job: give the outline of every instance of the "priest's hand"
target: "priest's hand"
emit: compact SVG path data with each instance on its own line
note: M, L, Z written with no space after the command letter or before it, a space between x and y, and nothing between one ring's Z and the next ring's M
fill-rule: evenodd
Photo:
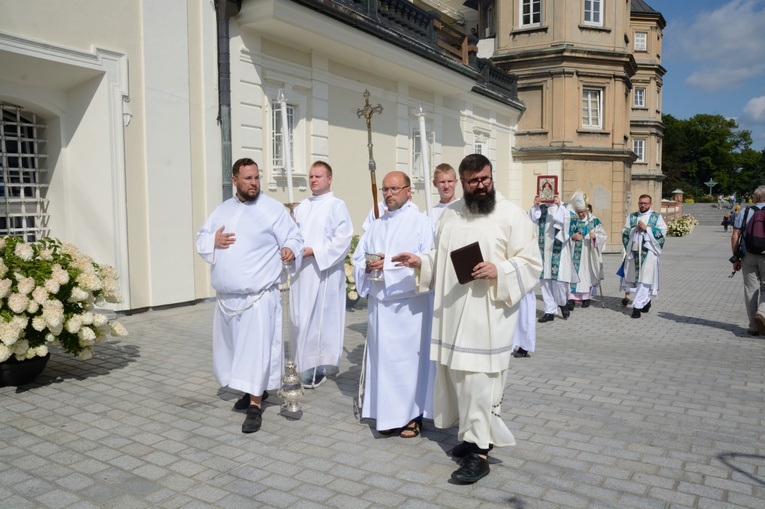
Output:
M581 233L577 232L571 236L572 239L577 242L583 240L583 237Z
M293 252L290 248L286 247L285 247L281 249L281 260L286 262L290 262L294 260L295 260L295 256Z
M305 247L303 251L303 258L312 257L314 256L314 252L312 248L310 247Z
M590 232L589 235L590 239L595 240L596 238L596 234L594 232Z
M639 221L637 225L637 228L642 231L646 231L647 230L647 226L646 225L643 221Z
M395 266L400 267L418 268L421 267L421 258L415 254L403 252L391 258L391 261L395 263Z
M214 244L216 249L226 249L230 247L235 241L235 233L223 233L225 225L216 231L215 236L215 242Z
M476 279L497 279L497 268L493 263L484 261L475 266L472 273L472 277Z
M376 253L380 258L379 260L374 262L366 261L365 273L369 273L374 270L378 270L382 271L384 266L384 261L385 255L382 253Z

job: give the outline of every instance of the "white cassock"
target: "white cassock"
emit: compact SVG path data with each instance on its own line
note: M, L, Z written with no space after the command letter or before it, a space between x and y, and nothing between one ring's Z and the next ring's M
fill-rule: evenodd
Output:
M465 205L447 208L442 215L436 235L436 249L422 258L419 289L435 288L435 298L431 350L431 358L437 362L436 384L434 391L434 424L441 429L459 424L458 438L487 449L491 443L496 446L515 445L515 439L499 415L513 347L513 338L521 301L537 284L542 267L535 228L524 211L497 193L495 210L487 215L472 214ZM498 274L495 280L475 280L463 285L459 283L450 256L451 251L474 242L479 243L483 259L496 265Z
M607 234L598 218L588 213L584 220L577 219L575 229L584 236L582 241L572 241L572 259L579 279L578 283L571 283L569 298L578 301L590 299L593 290L604 277L602 266L602 255L607 239ZM590 233L596 234L594 239L590 238Z
M417 293L414 270L406 267L396 267L389 259L402 252L421 253L430 251L433 246L433 229L431 220L423 214L409 201L398 210L388 212L370 225L368 231L363 234L353 255L354 271L360 296L368 296L367 357L365 361L365 373L362 418L376 418L376 430L386 430L403 427L418 415L431 416L433 367L428 353L433 305L433 292ZM365 271L365 253L385 253L383 281L370 281Z
M368 230L371 225L376 219L374 215L374 210L372 207L369 212L362 225L362 231L364 232L368 231ZM378 207L379 217L381 217L388 212L386 202L382 201L378 203ZM405 206L412 208L416 211L420 211L417 205L410 200Z
M544 265L540 283L544 304L544 313L555 314L558 306L563 306L567 303L569 288L569 283L578 281L572 258L570 237L575 232L574 227L577 216L564 206L550 205L533 206L529 211L529 216L537 227L538 242Z
M525 350L528 352L534 352L536 339L536 296L533 289L526 293L521 300L518 313L518 318L513 337L513 351L517 347Z
M213 323L213 367L216 378L221 385L258 396L265 390L279 388L283 362L282 341L282 309L278 286L283 273L280 250L285 247L290 248L296 256L296 261L290 264L292 272L302 257L303 239L296 225L281 203L261 193L254 202L241 202L235 196L218 206L197 233L196 249L204 260L211 264L211 283L217 294ZM236 242L226 249L215 249L215 232L224 225L224 233L235 233Z
M459 202L462 198L458 198L448 203L443 203L439 202L431 208L430 216L433 222L434 226L437 225L439 219L445 209L449 206Z
M623 289L628 292L634 292L633 307L641 308L649 301L651 295L657 295L659 290L659 257L662 252L667 229L667 226L662 216L649 209L644 213L636 212L627 216L622 234L622 241L626 254L624 265ZM647 225L647 231L640 231L636 225L641 221ZM643 256L638 260L637 254L641 243ZM639 271L637 266L639 260Z
M342 355L344 333L346 296L344 263L353 234L353 226L345 203L330 192L303 200L295 209L295 219L304 238L305 246L313 249L314 255L303 259L300 267L292 282L290 293L290 308L292 323L292 336L296 341L296 361L299 371L305 371L320 365L338 366Z

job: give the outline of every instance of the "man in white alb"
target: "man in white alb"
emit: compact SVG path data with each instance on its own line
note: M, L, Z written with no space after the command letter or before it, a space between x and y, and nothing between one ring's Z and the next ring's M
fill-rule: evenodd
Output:
M451 204L459 200L455 196L455 188L457 180L455 169L446 163L442 163L435 167L433 178L433 184L436 188L439 194L439 203L432 207L431 215L434 225L436 225L444 209Z
M652 199L650 195L645 194L638 197L638 211L627 216L622 233L622 240L626 255L623 265L623 288L625 292L634 293L632 318L641 318L641 313L650 311L651 303L651 297L657 295L659 290L659 257L663 250L667 226L662 216L651 209Z
M362 236L353 257L354 271L359 295L368 297L367 351L363 394L362 417L376 419L376 429L382 434L390 434L397 430L402 438L411 438L420 435L423 416L430 416L432 377L434 371L428 355L432 314L432 292L417 293L414 269L394 266L390 257L402 251L421 253L431 251L433 244L433 228L431 220L412 206L410 198L410 180L406 174L396 171L384 176L382 191L388 212L373 222ZM375 262L365 261L365 254L382 254L384 258ZM371 271L382 269L382 281L371 281Z
M442 215L435 249L424 255L401 253L393 257L393 261L402 266L419 268L419 289L435 288L435 303L430 357L436 361L437 369L433 400L434 422L439 429L459 425L458 438L463 441L451 451L452 456L462 459L460 468L452 473L452 479L464 483L473 483L489 474L488 453L493 448L515 445L515 439L500 416L513 345L513 337L521 301L536 284L542 267L535 229L525 212L494 190L491 162L479 153L464 158L458 169L463 191L463 205L447 208ZM474 242L479 244L483 260L472 268L472 281L460 285L449 253Z
M278 286L283 274L283 263L287 263L290 270L294 271L295 263L299 264L303 246L303 237L282 203L260 193L260 176L257 164L249 158L237 160L233 167L232 181L237 194L217 207L197 233L196 249L204 260L211 264L211 283L217 294L213 323L213 369L219 384L245 393L236 408L246 408L246 418L242 426L242 433L252 433L260 430L262 419L261 405L267 390L280 387L283 362L282 339L282 307Z
M330 164L318 160L310 168L308 180L313 196L302 201L295 209L295 219L305 240L301 267L291 284L290 299L290 308L292 323L292 334L296 341L296 363L301 373L302 383L305 388L318 388L326 379L327 374L336 373L342 354L345 319L345 280L344 263L353 233L353 226L345 203L334 196L330 189L333 176Z
M571 315L567 303L570 283L579 281L573 263L570 238L575 232L576 215L561 204L559 196L555 194L553 204L542 204L539 196L534 197L534 205L529 211L529 216L537 227L538 241L544 267L540 283L544 306L544 315L537 321L542 323L554 320L557 308L560 308L562 317L566 319Z

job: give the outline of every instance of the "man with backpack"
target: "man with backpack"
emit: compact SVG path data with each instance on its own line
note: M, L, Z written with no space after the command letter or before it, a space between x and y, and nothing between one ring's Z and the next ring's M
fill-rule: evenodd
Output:
M755 190L753 196L754 204L738 215L731 238L733 271L741 270L744 282L745 302L749 321L748 334L752 336L765 335L765 270L765 184Z
M625 251L625 258L623 264L623 290L634 294L632 318L640 318L642 313L648 312L651 306L651 297L658 294L659 286L659 258L663 249L667 227L662 215L651 210L652 200L650 195L645 194L638 197L638 211L627 216L622 233L622 240Z

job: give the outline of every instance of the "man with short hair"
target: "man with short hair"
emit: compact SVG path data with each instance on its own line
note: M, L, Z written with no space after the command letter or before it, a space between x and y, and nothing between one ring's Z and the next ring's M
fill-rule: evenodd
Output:
M446 207L459 200L455 196L456 174L455 170L448 163L443 163L438 165L435 169L432 182L439 194L439 203L432 207L431 214L431 218L435 225Z
M363 297L368 295L367 354L365 360L365 376L363 384L362 418L376 419L376 428L380 434L388 435L397 430L402 438L413 438L421 433L423 416L430 414L429 382L432 378L433 369L427 353L429 344L433 302L431 292L417 293L414 269L392 265L391 256L402 251L429 252L433 245L433 228L431 220L412 206L409 193L410 179L406 174L395 170L383 178L382 192L388 212L372 223L360 239L353 257L354 271L358 292ZM366 260L365 254L382 254L383 258L374 262ZM382 280L372 280L370 275L373 270L382 270Z
M290 294L290 308L292 324L292 335L296 340L296 363L301 372L302 383L304 388L317 388L325 381L327 374L337 373L342 353L345 319L345 280L344 263L353 233L353 226L345 203L334 196L331 190L333 176L331 166L323 161L316 161L310 168L308 180L312 193L311 197L301 201L293 214L305 241L301 266L292 282Z
M464 483L474 483L490 473L488 455L491 448L515 445L515 439L500 416L510 360L513 352L513 337L521 301L536 284L542 265L534 226L524 211L494 190L491 162L479 153L464 158L459 167L463 196L462 204L447 208L441 217L435 250L423 255L404 252L392 257L399 266L419 268L419 289L435 288L435 303L431 344L431 357L437 364L434 398L434 422L439 429L459 425L458 439L464 441L450 452L453 457L461 459L460 468L452 473L452 479ZM478 243L483 261L469 268L473 281L460 284L450 253L474 242Z
M555 193L553 204L542 203L539 196L535 196L533 206L529 211L529 218L537 225L538 243L544 266L543 272L540 276L540 284L544 307L544 315L537 321L542 323L554 320L556 311L559 307L564 320L570 316L570 310L567 306L570 283L579 281L573 262L571 237L575 232L576 215L561 204L559 196Z
M294 272L294 262L299 264L303 246L302 235L282 204L260 193L260 176L257 164L249 158L238 159L233 167L232 181L236 194L218 206L197 233L196 249L204 260L211 264L211 283L217 294L213 322L213 365L215 377L221 385L245 392L241 401L250 402L246 409L246 418L242 426L242 433L252 433L260 430L262 419L261 404L269 389L280 388L283 361L281 300L278 285L283 275L283 263L287 262Z
M652 200L651 195L643 194L638 199L639 210L627 216L622 233L622 242L626 253L623 265L623 291L634 294L632 318L640 318L642 313L649 311L651 306L651 297L657 295L659 290L659 258L663 249L667 227L662 215L651 210Z
M733 265L733 271L741 270L744 284L745 303L749 324L747 332L751 336L765 335L765 254L751 253L747 251L744 239L747 227L751 221L756 211L765 208L765 185L758 187L753 194L754 205L750 206L738 215L736 220L731 238L731 246L734 257L739 259Z

